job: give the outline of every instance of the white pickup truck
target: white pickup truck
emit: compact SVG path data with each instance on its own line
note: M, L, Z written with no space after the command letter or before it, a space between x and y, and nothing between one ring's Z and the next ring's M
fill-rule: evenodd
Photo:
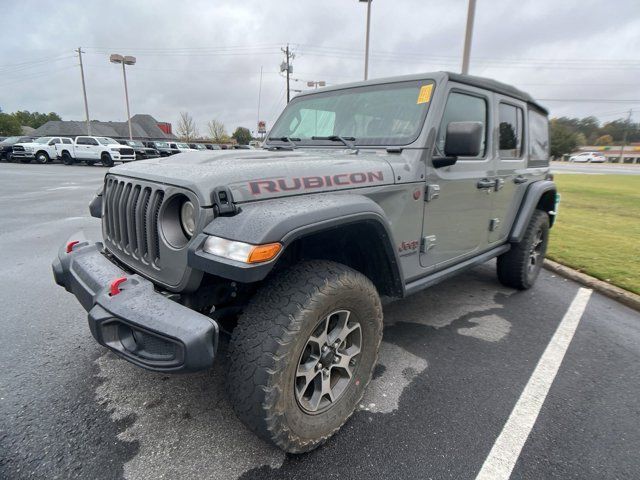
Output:
M34 160L38 163L44 164L56 159L58 155L56 146L59 144L72 144L72 139L64 137L41 137L29 142L16 143L13 147L13 157L18 160L24 163L28 163Z
M99 162L108 167L113 166L115 161L126 162L135 160L135 152L133 148L122 145L112 138L95 136L78 136L73 143L69 144L62 143L56 145L58 155L66 165L70 165L84 161L87 165L92 165Z

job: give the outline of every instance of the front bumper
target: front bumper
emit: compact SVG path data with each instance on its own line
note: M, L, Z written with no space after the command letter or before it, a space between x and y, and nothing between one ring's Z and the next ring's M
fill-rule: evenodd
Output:
M138 275L128 273L112 262L102 253L103 247L101 243L92 244L82 239L68 254L66 245L60 249L52 265L55 282L75 295L87 312L90 330L97 342L111 350L119 356L146 369L170 373L190 372L208 368L213 364L218 340L218 326L215 321L174 301L155 291L153 283ZM110 295L110 285L114 280L123 277L127 279L119 286L120 292L115 295Z
M16 158L27 158L34 159L35 157L35 153L33 152L22 151L18 150L14 150L13 153L13 157Z

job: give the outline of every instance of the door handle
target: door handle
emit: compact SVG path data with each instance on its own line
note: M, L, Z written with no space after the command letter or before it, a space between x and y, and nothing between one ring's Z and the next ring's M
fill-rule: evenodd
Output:
M488 189L492 188L496 186L495 180L491 180L486 178L485 179L479 180L477 183L477 188L480 189Z
M517 175L519 176L514 177L513 182L516 184L520 184L525 183L527 182L527 178L521 175Z

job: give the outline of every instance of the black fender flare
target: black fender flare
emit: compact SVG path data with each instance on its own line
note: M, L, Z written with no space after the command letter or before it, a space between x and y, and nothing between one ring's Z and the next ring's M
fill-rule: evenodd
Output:
M549 180L540 180L532 183L528 186L518 212L509 237L509 242L514 243L520 242L526 230L528 224L532 215L538 206L542 197L550 191L555 195L557 192L557 188L554 182ZM547 212L550 216L550 223L552 227L556 212L548 208Z
M400 293L404 291L404 284L398 255L394 246L390 227L382 208L368 197L356 194L316 194L267 200L239 205L239 213L232 216L219 216L209 223L189 249L189 265L194 268L235 281L247 283L263 280L270 272L280 256L292 242L305 236L358 223L368 223L374 226L379 237L376 241L382 241L387 262L391 272L394 289ZM266 263L251 265L210 255L203 251L202 246L209 235L256 245L279 242L284 246L278 257Z

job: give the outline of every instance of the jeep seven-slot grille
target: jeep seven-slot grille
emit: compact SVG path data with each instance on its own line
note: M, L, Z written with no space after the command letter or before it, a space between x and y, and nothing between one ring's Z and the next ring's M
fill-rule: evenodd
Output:
M108 178L106 182L104 195L105 209L103 221L105 234L109 242L122 252L141 262L158 267L160 258L158 223L158 214L164 198L164 191L148 186L141 185L131 181Z

